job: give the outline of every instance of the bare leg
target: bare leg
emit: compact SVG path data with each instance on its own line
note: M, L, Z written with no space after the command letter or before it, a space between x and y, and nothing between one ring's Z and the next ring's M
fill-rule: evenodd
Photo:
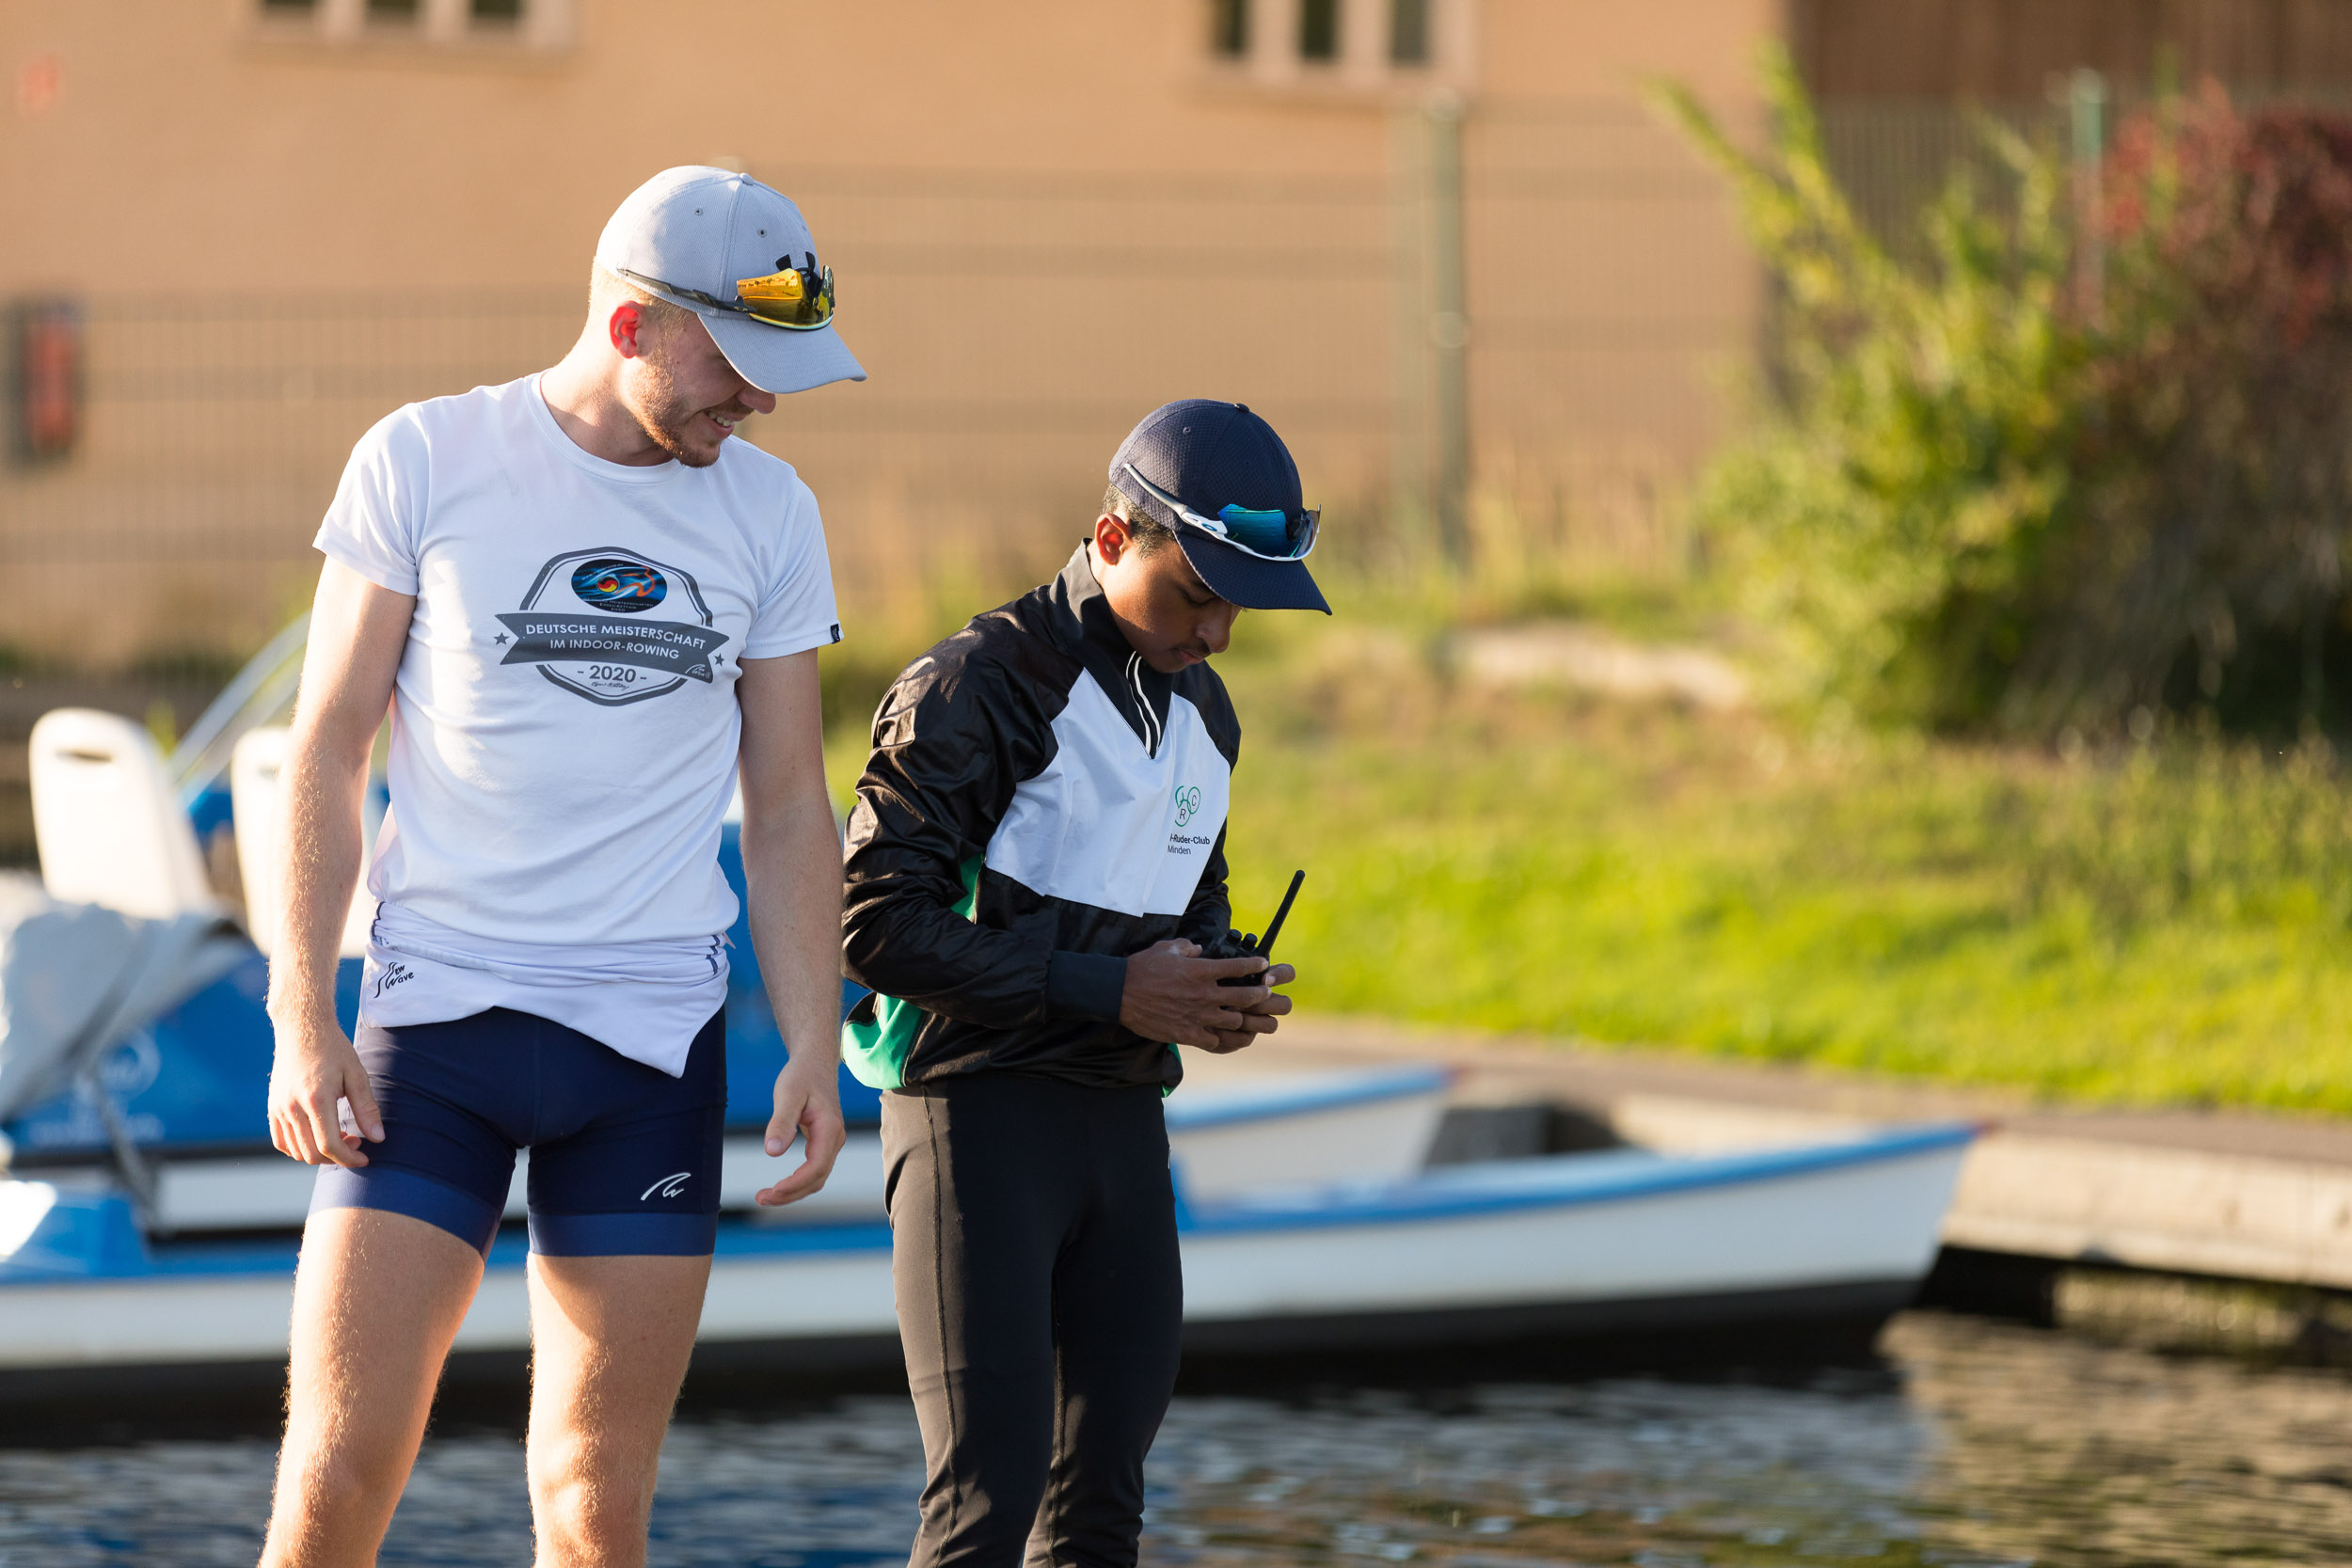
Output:
M344 1207L314 1213L306 1227L294 1294L286 1431L262 1568L338 1568L372 1565L416 1456L443 1362L482 1276L483 1259L471 1246L443 1229L405 1214Z
M636 1568L645 1560L647 1523L662 1441L693 1344L711 1259L656 1256L555 1258L532 1255L530 1275L534 1364L527 1459L540 1568Z

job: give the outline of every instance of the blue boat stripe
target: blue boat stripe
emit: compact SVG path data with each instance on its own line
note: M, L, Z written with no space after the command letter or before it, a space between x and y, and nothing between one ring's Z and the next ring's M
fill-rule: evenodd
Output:
M1171 1133L1236 1125L1294 1116L1337 1110L1389 1100L1407 1098L1449 1087L1452 1076L1442 1069L1412 1068L1375 1076L1353 1077L1335 1085L1303 1085L1285 1091L1272 1092L1226 1109L1212 1101L1205 1109L1186 1102L1180 1092L1167 1106L1168 1126Z
M1518 1192L1432 1192L1426 1180L1374 1188L1360 1196L1315 1194L1312 1206L1217 1205L1205 1215L1196 1211L1185 1235L1210 1236L1414 1223L1477 1214L1589 1206L1619 1200L1768 1182L1828 1171L1891 1163L1968 1145L1980 1130L1971 1124L1938 1124L1828 1147L1817 1146L1695 1159L1660 1159L1614 1180L1584 1180L1574 1189L1533 1185ZM875 1223L780 1225L691 1216L702 1228L699 1249L639 1247L652 1255L697 1255L716 1248L722 1257L887 1254L892 1239L888 1226ZM63 1282L49 1278L0 1282L0 1290L113 1281L166 1283L176 1276L285 1275L294 1264L294 1241L166 1248L138 1272L97 1273ZM519 1266L525 1251L519 1238L501 1237L489 1248L492 1269ZM548 1220L608 1222L617 1216L541 1216L533 1221L533 1244ZM1575 1182L1580 1156L1547 1159L1562 1178ZM1426 1195L1417 1201L1395 1201L1398 1191ZM628 1215L628 1219L666 1219L674 1216Z
M1854 1166L1886 1163L1970 1144L1979 1131L1974 1124L1941 1124L1840 1146L1815 1146L1685 1160L1662 1159L1615 1180L1595 1180L1575 1191L1538 1185L1517 1191L1481 1192L1467 1183L1460 1193L1408 1186L1409 1198L1399 1200L1396 1187L1384 1185L1357 1195L1302 1191L1296 1207L1244 1199L1196 1210L1190 1234L1212 1235L1405 1224L1547 1208L1568 1208L1784 1180ZM1466 1172L1493 1170L1476 1165L1458 1167Z

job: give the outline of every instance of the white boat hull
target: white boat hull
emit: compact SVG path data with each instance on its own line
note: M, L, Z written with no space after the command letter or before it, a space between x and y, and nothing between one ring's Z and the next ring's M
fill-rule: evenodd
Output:
M1459 1216L1403 1226L1375 1219L1349 1226L1190 1236L1184 1253L1187 1320L1422 1311L1564 1302L1714 1294L1857 1280L1918 1278L1933 1260L1938 1225L1957 1177L1956 1157L1824 1170L1753 1184L1661 1193L1617 1201Z
M1400 1338L1441 1321L1504 1327L1673 1325L1780 1302L1786 1311L1837 1300L1891 1307L1927 1272L1969 1132L1930 1128L1805 1148L1691 1159L1632 1153L1570 1156L1458 1168L1413 1180L1270 1195L1194 1209L1183 1232L1188 1339L1214 1349ZM9 1372L283 1361L293 1279L282 1252L274 1264L177 1261L131 1276L0 1282L0 1392ZM733 1221L723 1231L699 1335L707 1349L886 1343L895 1337L888 1232L879 1226L796 1227ZM528 1308L519 1245L502 1242L455 1344L460 1353L515 1353L528 1346Z

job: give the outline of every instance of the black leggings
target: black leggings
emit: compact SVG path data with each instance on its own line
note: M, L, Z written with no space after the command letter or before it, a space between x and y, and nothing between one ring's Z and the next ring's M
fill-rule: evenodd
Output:
M1136 1562L1143 1502L1143 1462L1166 1410L1178 1367L1183 1287L1159 1088L1098 1089L1002 1072L941 1080L883 1096L882 1125L898 1314L927 1458L920 1528L909 1568L1011 1568L1025 1557L1037 1568L1126 1568Z

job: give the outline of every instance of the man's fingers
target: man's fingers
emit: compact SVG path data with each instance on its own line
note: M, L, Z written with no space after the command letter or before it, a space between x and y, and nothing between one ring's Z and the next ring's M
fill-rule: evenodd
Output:
M824 1187L846 1140L846 1132L837 1121L821 1122L804 1127L803 1164L767 1191L777 1196L771 1201L779 1204L803 1198ZM758 1201L770 1202L768 1195L762 1194Z
M1279 987L1292 983L1295 978L1295 972L1294 967L1288 964L1273 965L1266 974L1263 983L1270 987Z
M313 1163L332 1163L349 1168L360 1168L368 1163L366 1156L347 1147L332 1097L315 1096L303 1104L303 1121L312 1145L322 1159Z
M799 1126L798 1107L794 1106L789 1111L780 1108L771 1118L766 1130L764 1144L765 1150L770 1157L780 1157L787 1151L798 1133Z
M755 1195L755 1203L764 1206L782 1206L807 1196L821 1187L830 1170L818 1167L812 1156L787 1176Z
M1269 993L1264 1001L1248 1009L1252 1015L1270 1018L1286 1014L1292 1010L1291 999L1279 993Z
M307 1164L323 1164L310 1136L307 1118L295 1109L281 1113L279 1117L281 1132L285 1141L285 1151L292 1157Z
M315 1152L310 1147L304 1129L303 1118L297 1114L287 1112L280 1115L280 1125L289 1156L306 1164L316 1164Z
M824 1186L846 1142L846 1127L838 1112L816 1101L812 1096L789 1096L789 1120L787 1108L781 1105L768 1130L768 1146L771 1155L780 1155L797 1133L803 1147L803 1161L793 1172L755 1195L755 1202L762 1206L781 1206L809 1196Z
M842 1118L836 1114L816 1117L808 1121L806 1135L810 1148L810 1159L820 1163L828 1175L841 1151L846 1146L846 1126Z
M349 1102L352 1117L359 1131L359 1135L370 1141L382 1142L385 1135L381 1114L364 1069L356 1063L346 1073L342 1094Z
M1232 958L1202 960L1208 971L1214 977L1220 979L1258 975L1266 969L1266 961L1257 957L1242 957Z
M764 1148L770 1157L780 1157L787 1152L800 1132L810 1098L807 1090L781 1074L774 1090L774 1109L765 1132Z

